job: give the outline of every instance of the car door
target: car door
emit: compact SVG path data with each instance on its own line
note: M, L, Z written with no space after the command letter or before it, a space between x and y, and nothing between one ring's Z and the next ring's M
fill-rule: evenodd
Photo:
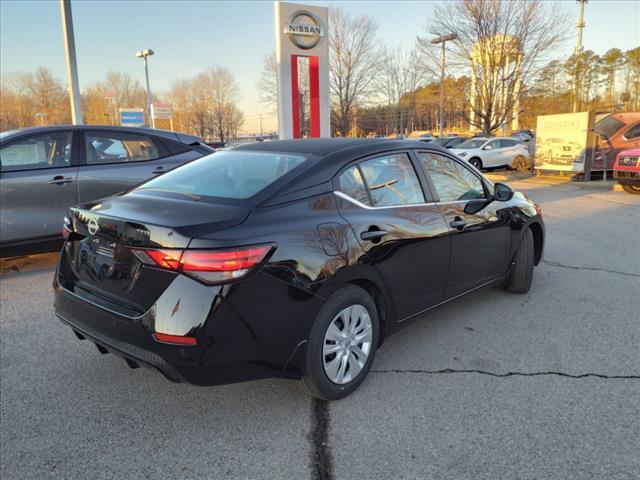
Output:
M77 203L78 195L76 149L74 145L74 133L70 130L56 130L50 132L31 135L8 141L0 149L0 203L1 219L0 240L3 245L34 242L50 240L60 236L64 217L69 207Z
M521 156L528 157L528 151L524 145L520 141L512 139L500 139L500 143L503 151L503 155L502 156L504 164L510 166L517 156Z
M164 145L151 135L144 133L110 130L98 130L88 129L83 132L83 157L79 168L78 179L78 186L79 198L81 203L113 195L130 189L143 181L165 172L177 166L177 162L172 158Z
M502 275L507 271L509 250L511 245L511 230L507 214L500 207L499 202L493 202L487 188L479 175L464 163L439 153L422 151L418 155L420 165L424 169L447 225L451 244L450 268L446 290L446 297L451 298L488 282Z
M485 168L490 167L488 168L504 165L505 163L503 159L504 152L502 149L501 144L499 139L493 139L485 144L482 148L482 164Z
M398 152L368 158L350 166L336 178L335 191L340 213L351 225L366 254L365 261L379 270L392 297L398 318L403 319L443 301L449 262L449 251L448 228L438 206L431 202L431 193L423 189L409 152Z

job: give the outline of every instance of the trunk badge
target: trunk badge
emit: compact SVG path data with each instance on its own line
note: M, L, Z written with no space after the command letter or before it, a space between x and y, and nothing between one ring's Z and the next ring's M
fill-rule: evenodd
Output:
M87 223L87 227L88 231L91 235L95 235L97 232L99 228L98 222L93 218L91 218Z

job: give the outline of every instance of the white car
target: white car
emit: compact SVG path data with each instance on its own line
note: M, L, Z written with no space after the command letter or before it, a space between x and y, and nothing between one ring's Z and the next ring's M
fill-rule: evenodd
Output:
M511 167L516 159L521 158L530 159L529 149L520 141L516 139L503 137L495 138L487 138L479 137L470 139L458 145L451 151L478 169L506 166Z

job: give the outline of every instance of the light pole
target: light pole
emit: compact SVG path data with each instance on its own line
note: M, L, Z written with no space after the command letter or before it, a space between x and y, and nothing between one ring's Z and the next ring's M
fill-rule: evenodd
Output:
M152 127L150 128L155 128L155 124L152 113L152 103L150 87L149 79L148 66L148 56L154 55L154 51L150 49L147 49L136 52L136 56L143 59L145 71L146 84L147 94L147 108L148 120L147 124Z
M441 44L441 78L440 97L439 132L439 137L443 138L444 132L444 101L445 79L445 45L447 41L452 41L458 39L458 35L454 33L451 34L443 35L432 40L431 41L432 44Z
M71 6L70 0L60 0L60 7L64 38L65 51L67 67L67 73L69 84L70 101L72 122L75 125L83 124L83 118L81 104L81 97L79 87L74 36Z

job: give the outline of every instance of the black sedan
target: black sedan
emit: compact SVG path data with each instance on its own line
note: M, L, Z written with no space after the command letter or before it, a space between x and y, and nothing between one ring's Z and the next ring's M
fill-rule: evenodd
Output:
M89 338L101 352L121 355L131 367L152 366L172 380L208 385L275 376L302 379L310 394L323 399L338 399L354 391L367 375L376 351L384 339L426 311L480 287L502 282L509 292L524 293L531 287L533 268L542 259L544 227L538 205L505 184L492 184L477 171L440 147L410 141L366 139L315 139L248 144L199 159L120 195L71 209L64 226L66 239L54 282L56 314L82 339Z

